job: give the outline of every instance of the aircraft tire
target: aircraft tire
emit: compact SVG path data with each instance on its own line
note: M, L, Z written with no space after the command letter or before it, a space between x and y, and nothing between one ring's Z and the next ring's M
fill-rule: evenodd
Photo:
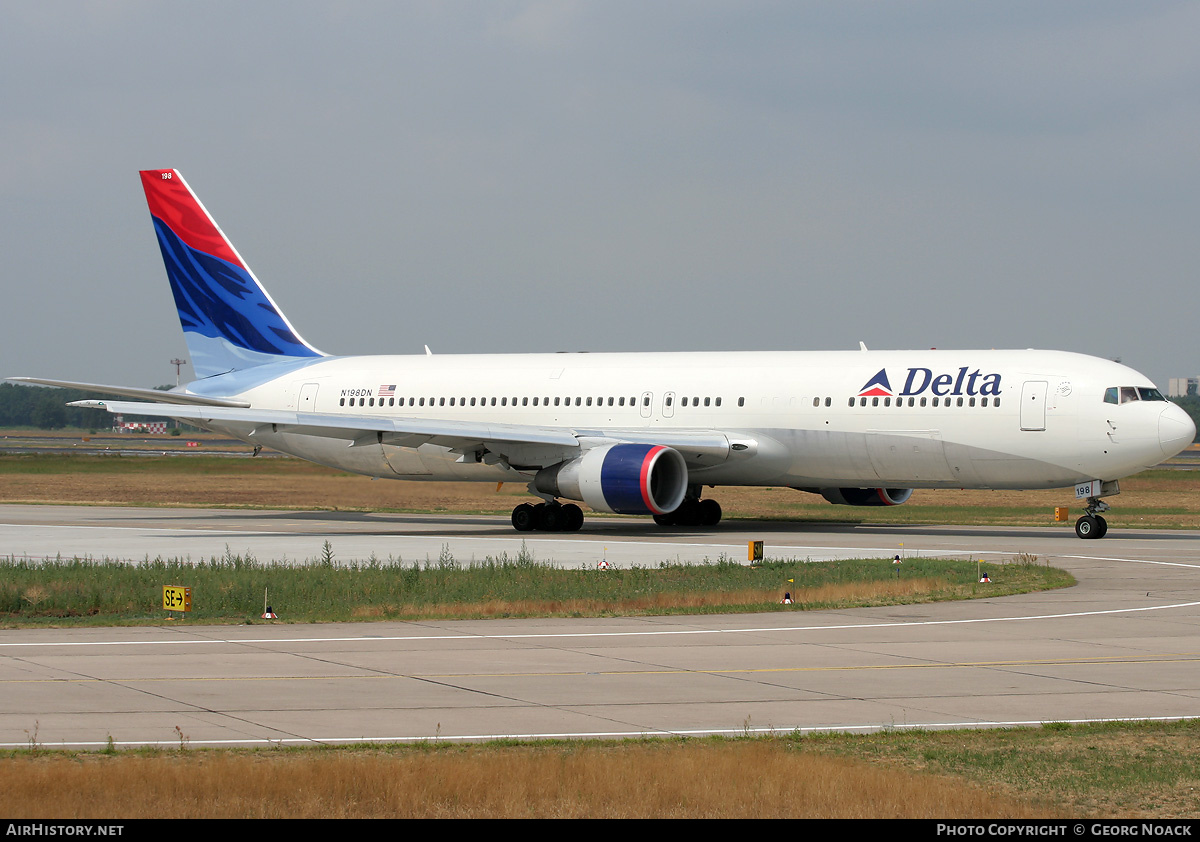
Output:
M720 522L722 515L722 508L716 500L706 499L699 502L698 511L700 517L701 525L706 526L715 526Z
M574 504L566 504L562 507L562 511L564 518L564 530L573 532L580 530L584 522L584 516L581 508Z
M543 531L554 532L564 531L564 526L566 521L562 506L557 504L547 504L540 508L537 519L537 528Z
M1096 516L1088 515L1084 515L1078 519L1075 525L1076 536L1082 539L1096 539L1101 537L1107 529L1100 526L1099 520Z
M511 519L513 527L518 531L525 532L535 530L535 507L529 504L520 504L514 508Z

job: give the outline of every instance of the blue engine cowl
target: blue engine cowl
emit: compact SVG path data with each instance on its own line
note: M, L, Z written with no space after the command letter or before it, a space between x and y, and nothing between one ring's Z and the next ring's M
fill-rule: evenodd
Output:
M657 445L635 444L612 444L592 448L578 458L543 469L535 476L534 487L541 492L584 502L596 511L625 514L663 514L677 509L684 497L688 482L688 470L682 455L672 448Z

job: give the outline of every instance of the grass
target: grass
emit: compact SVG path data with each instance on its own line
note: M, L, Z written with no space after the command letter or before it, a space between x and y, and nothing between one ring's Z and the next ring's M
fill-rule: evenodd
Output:
M461 563L444 550L438 559L408 562L392 559L338 565L333 547L327 543L321 558L300 563L260 562L252 557L232 554L196 562L155 559L136 563L81 559L30 562L12 559L0 563L0 626L99 625L151 625L163 622L162 587L167 584L192 588L191 621L208 623L247 623L259 620L265 598L278 614L293 622L328 622L548 616L583 617L777 611L785 591L796 601L790 611L902 604L1005 595L1074 585L1071 575L1027 557L985 566L992 583L980 584L974 560L911 558L898 570L888 560L866 559L825 562L769 561L753 568L721 558L711 564L663 563L657 566L607 570L555 568L526 554Z
M1187 722L1110 724L985 731L894 732L869 735L776 735L767 738L510 743L246 750L189 749L182 733L179 751L46 752L36 745L0 756L0 813L10 819L41 818L253 817L258 818L402 817L817 818L1190 818L1196 815L1200 724Z
M1024 798L1041 798L1063 805L1078 815L1146 817L1195 817L1200 801L1200 720L1177 722L1115 722L1080 725L1049 723L1041 728L961 732L897 732L866 737L851 735L819 735L805 740L809 748L828 755L954 777L993 793Z

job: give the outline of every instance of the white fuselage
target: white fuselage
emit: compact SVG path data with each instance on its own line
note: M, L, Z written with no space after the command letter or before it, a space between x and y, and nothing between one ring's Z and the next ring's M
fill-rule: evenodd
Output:
M714 431L732 444L725 455L689 454L689 482L707 485L770 485L800 487L1055 488L1093 479L1113 480L1153 466L1187 446L1195 429L1180 408L1159 398L1106 403L1106 389L1129 387L1153 390L1151 381L1125 365L1065 351L906 351L456 355L333 357L259 367L188 384L190 393L240 397L256 408L351 416L481 422L571 430L577 436L611 437L623 430L653 437L656 431ZM356 443L265 429L263 425L217 420L205 426L314 461L370 476L436 480L527 481L537 469L555 461L543 447L524 461L518 449L501 460L464 461L460 452L429 444L411 448L385 443Z

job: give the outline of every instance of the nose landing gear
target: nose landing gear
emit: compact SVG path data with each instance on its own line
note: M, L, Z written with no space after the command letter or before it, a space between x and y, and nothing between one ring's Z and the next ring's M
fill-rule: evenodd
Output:
M1105 519L1100 513L1109 510L1110 506L1097 497L1088 497L1084 515L1078 519L1075 525L1076 536L1082 539L1096 539L1103 538L1109 529Z

